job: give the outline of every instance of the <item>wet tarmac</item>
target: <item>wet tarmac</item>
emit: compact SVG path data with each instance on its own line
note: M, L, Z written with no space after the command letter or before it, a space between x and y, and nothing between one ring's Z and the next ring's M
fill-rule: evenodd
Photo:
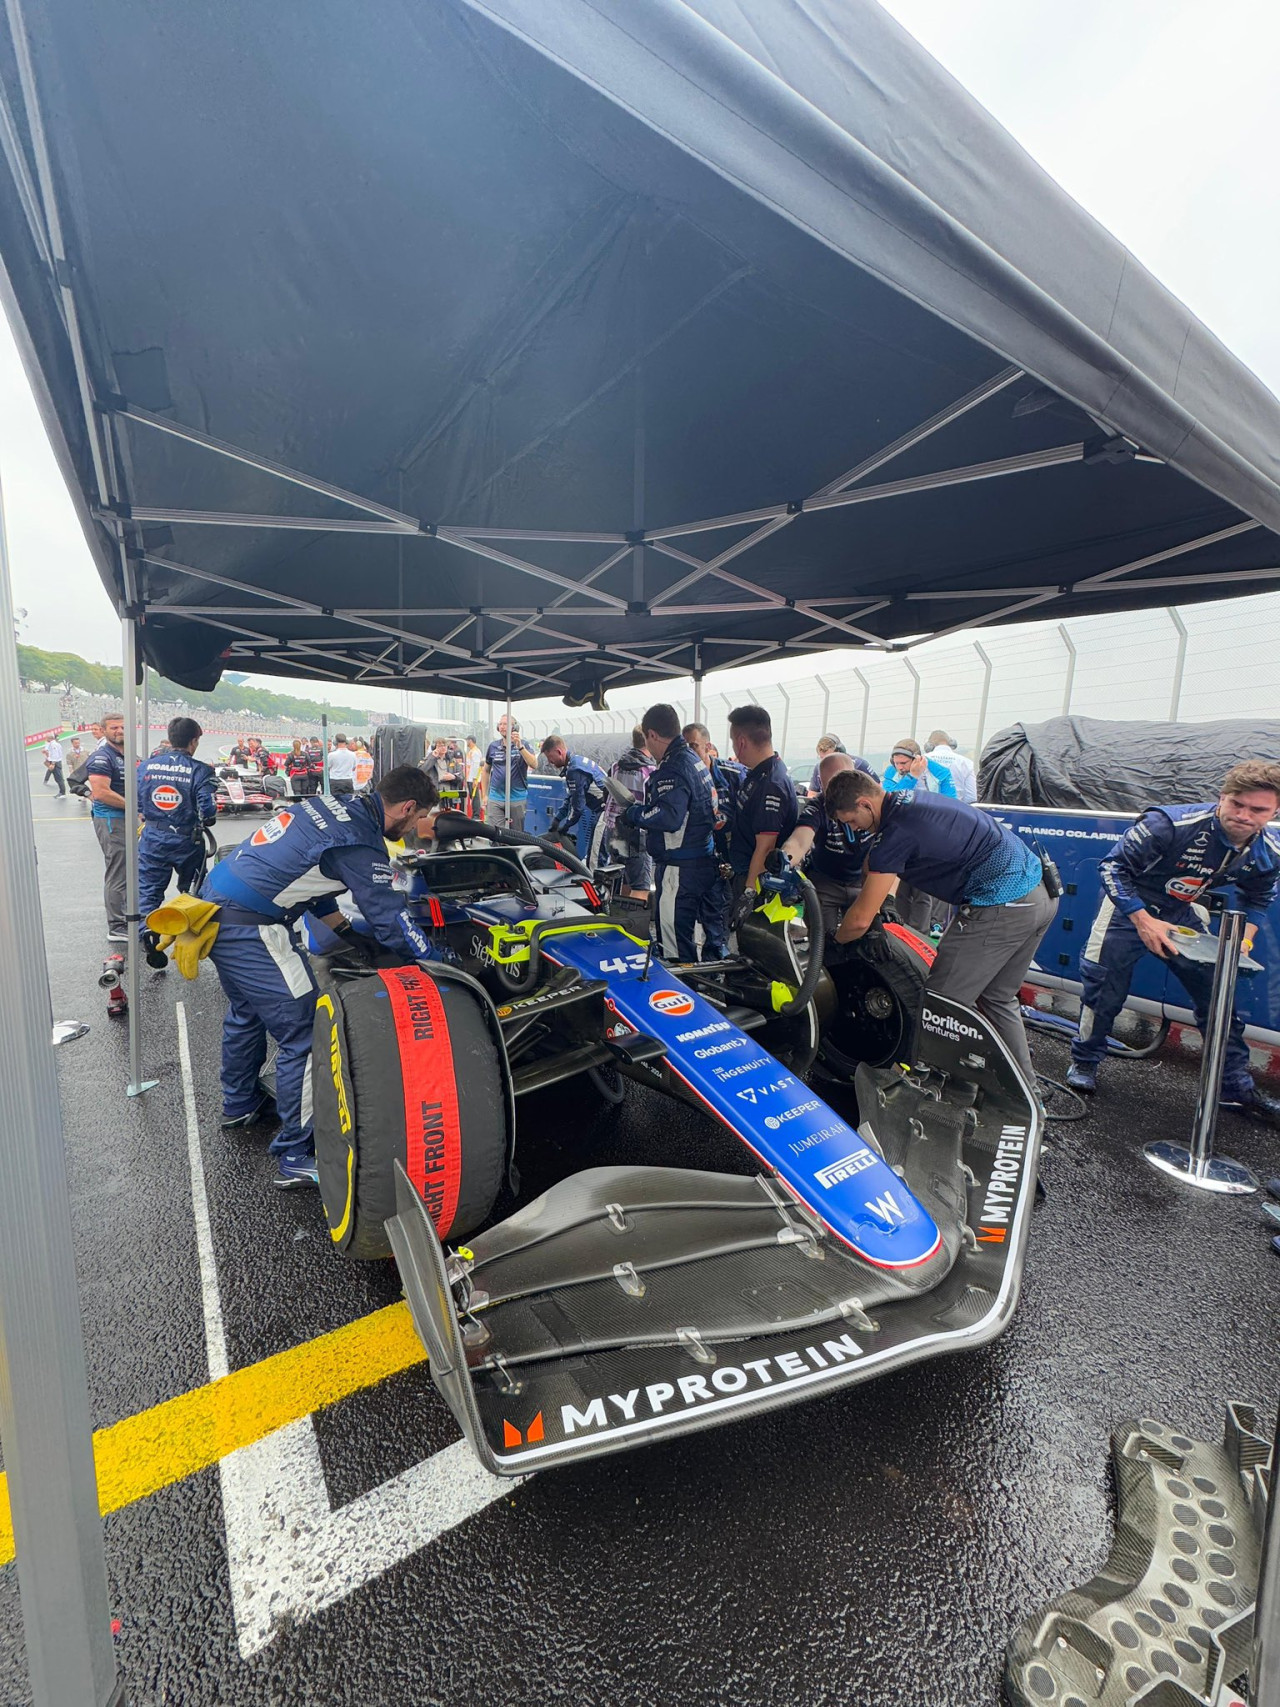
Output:
M549 1702L609 1705L787 1702L790 1707L967 1707L999 1701L1005 1642L1027 1612L1095 1572L1110 1544L1109 1430L1125 1416L1150 1415L1215 1440L1227 1397L1256 1403L1270 1422L1280 1379L1275 1316L1280 1270L1257 1201L1195 1194L1147 1168L1138 1149L1151 1136L1186 1138L1195 1096L1196 1062L1168 1051L1149 1061L1111 1064L1086 1122L1061 1126L1046 1152L1021 1305L1010 1330L989 1349L928 1364L778 1414L493 1490L477 1489L423 1364L353 1395L218 1468L206 1469L109 1517L104 1528L119 1657L134 1707L294 1707L301 1703L376 1707ZM33 799L55 1016L89 1020L91 1035L58 1053L94 1425L100 1429L210 1379L181 1066L178 1004L185 1018L228 1363L235 1371L394 1302L401 1293L393 1266L347 1264L332 1252L316 1197L272 1191L264 1137L220 1133L217 1079L221 992L210 967L192 984L143 972L148 1096L126 1100L127 1040L94 982L106 952L97 847L85 808L35 785ZM707 1120L636 1087L615 1111L583 1084L523 1101L520 1134L524 1197L582 1165L636 1160L750 1171L744 1154ZM0 1704L27 1700L15 1572L0 1569ZM1266 1176L1280 1173L1280 1134L1225 1116L1218 1145ZM1060 1078L1065 1046L1037 1036L1037 1062ZM296 1520L306 1476L324 1509Z

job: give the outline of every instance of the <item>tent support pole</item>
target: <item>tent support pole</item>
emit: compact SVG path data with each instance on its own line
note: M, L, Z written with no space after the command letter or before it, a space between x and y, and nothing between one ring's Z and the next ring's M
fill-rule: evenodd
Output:
M327 795L330 793L328 732L328 717L326 711L321 718L322 772L322 792Z
M992 663L986 651L980 643L974 642L974 648L984 666L984 677L979 710L977 732L975 742L975 750L980 759L984 738L992 670Z
M138 811L137 779L139 763L137 665L138 654L136 617L126 613L122 622L125 802L124 826L126 885L126 988L128 1003L129 1053L128 1097L137 1097L157 1085L157 1080L143 1080L140 996L139 840L137 835Z
M0 983L0 1421L18 1561L17 1567L30 1686L35 1707L107 1707L122 1699L110 1629L102 1528L98 1509L85 1364L54 1053L50 1046L51 1009L15 651L0 645L0 776L9 808L0 818L0 916L8 920L9 973ZM12 604L0 501L0 631L12 635Z
M506 747L504 780L505 788L505 800L504 804L505 818L504 828L510 829L511 786L511 775L514 759L512 736L512 701L509 682L506 703L506 728L505 739Z
M1062 708L1062 716L1069 716L1077 657L1077 650L1066 624L1058 624L1058 632L1067 651L1068 658Z
M1179 635L1171 697L1169 717L1170 722L1176 722L1178 718L1188 641L1188 630L1177 610L1172 607L1167 607L1167 613Z
M825 734L829 729L830 687L821 676L816 676L815 681L822 691L823 695L822 711L819 725L820 733Z

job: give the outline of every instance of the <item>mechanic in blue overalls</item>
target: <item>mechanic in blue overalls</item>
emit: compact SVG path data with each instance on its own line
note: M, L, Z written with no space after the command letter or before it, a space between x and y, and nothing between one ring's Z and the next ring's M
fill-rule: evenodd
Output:
M1234 886L1247 916L1243 950L1247 953L1280 881L1280 835L1269 827L1280 805L1280 765L1255 758L1236 765L1226 774L1218 802L1148 808L1099 864L1103 896L1081 959L1082 1009L1066 1083L1079 1092L1092 1093L1109 1032L1128 995L1134 966L1148 950L1164 960L1191 998L1198 1028L1204 1033L1213 980L1213 967L1181 957L1170 934L1179 927L1199 924L1191 904L1218 888ZM1280 1117L1280 1102L1259 1090L1252 1079L1242 1017L1234 1012L1220 1090L1220 1104L1271 1120Z
M399 838L438 802L435 784L416 766L404 765L389 771L369 794L337 797L322 794L290 803L210 870L201 897L218 904L218 932L210 953L229 1003L223 1027L221 1079L225 1129L253 1125L270 1113L258 1080L270 1034L278 1043L276 1103L281 1125L269 1148L279 1157L276 1184L282 1188L317 1184L311 1105L311 1044L316 995L316 982L288 927L307 907L289 905L289 888L317 867L321 876L346 884L378 943L413 960L432 959L435 951L395 888L386 842Z
M733 873L734 917L735 924L755 907L756 887L770 853L790 837L799 819L796 790L784 760L773 748L771 720L766 708L752 704L733 709L729 715L729 729L736 759L747 771L737 790L729 827L729 858Z
M214 768L193 756L203 732L197 721L181 715L171 720L167 729L168 746L144 762L138 772L138 808L143 821L139 845L139 898L140 934L147 935L145 919L161 903L172 875L176 874L179 892L191 892L204 862L203 832L216 822Z
M670 961L694 962L699 957L694 927L701 923L704 932L703 959L722 959L727 951L720 893L720 876L713 838L715 816L710 775L681 735L679 716L672 705L660 703L646 711L641 721L646 749L659 763L647 782L645 802L636 803L623 782L606 777L604 786L622 806L621 823L643 829L655 868L655 906L659 954Z
M797 825L780 851L795 865L801 867L816 891L823 916L826 955L835 957L835 934L841 920L861 892L865 864L872 837L828 813L822 792L801 809ZM843 751L831 751L823 756L817 768L819 782L823 791L834 775L859 768L854 757Z
M585 756L570 752L562 737L554 734L543 741L541 751L566 780L566 799L550 824L550 832L561 834L575 831L577 856L584 861L588 858L593 832L601 811L607 802L606 774L603 768Z

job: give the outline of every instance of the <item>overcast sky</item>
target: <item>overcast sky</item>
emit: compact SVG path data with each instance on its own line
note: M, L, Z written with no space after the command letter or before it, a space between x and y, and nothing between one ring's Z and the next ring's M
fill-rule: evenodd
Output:
M1280 107L1280 7L1275 0L889 0L888 8L1014 135L1058 182L1114 233L1276 391L1280 393L1280 221L1277 217L1277 111ZM32 644L114 663L120 656L119 625L91 562L7 329L0 327L0 476L3 480L15 605L27 609L21 637ZM401 696L380 690L340 689L317 681L315 696L395 709ZM262 685L303 692L309 689L260 677Z

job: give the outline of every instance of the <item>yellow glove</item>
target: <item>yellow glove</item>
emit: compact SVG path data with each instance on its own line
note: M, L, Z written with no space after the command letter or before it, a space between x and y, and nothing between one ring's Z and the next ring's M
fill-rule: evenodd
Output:
M146 923L148 928L159 933L159 950L169 952L183 977L191 981L197 977L199 962L208 955L218 933L218 904L186 894L180 894L148 915Z

